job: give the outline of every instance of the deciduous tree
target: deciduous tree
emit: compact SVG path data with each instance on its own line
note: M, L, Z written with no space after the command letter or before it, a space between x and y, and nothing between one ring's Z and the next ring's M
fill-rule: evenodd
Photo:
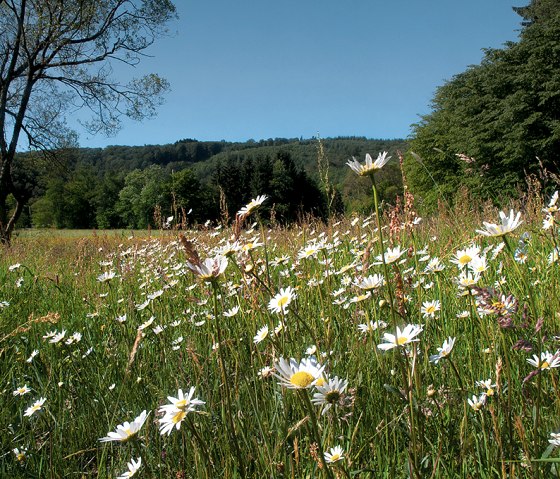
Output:
M66 123L66 113L83 108L89 110L92 118L84 124L89 131L111 133L116 130L123 115L139 120L153 114L168 86L166 81L154 73L125 83L114 78L112 66L115 62L136 65L149 46L164 33L167 22L175 16L175 8L171 0L0 0L0 242L8 243L14 226L29 196L26 191L15 186L14 169L17 158L16 152L26 146L31 149L52 152L76 141L76 135ZM8 197L15 199L15 207L10 211Z

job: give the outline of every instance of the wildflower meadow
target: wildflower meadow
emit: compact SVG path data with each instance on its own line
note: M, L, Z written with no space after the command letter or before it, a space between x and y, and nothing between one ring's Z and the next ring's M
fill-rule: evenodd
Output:
M261 223L258 211L268 199L263 194L241 209L231 225L210 225L191 230L168 229L142 236L100 232L81 237L21 235L0 256L0 369L1 478L91 478L547 478L560 476L560 395L558 390L560 358L558 195L534 195L501 211L488 206L475 210L467 200L427 218L418 217L410 192L394 209L379 206L374 175L389 160L385 152L374 161L368 154L364 163L354 159L348 166L372 186L375 207L370 217L348 216L326 224L310 222L286 228Z

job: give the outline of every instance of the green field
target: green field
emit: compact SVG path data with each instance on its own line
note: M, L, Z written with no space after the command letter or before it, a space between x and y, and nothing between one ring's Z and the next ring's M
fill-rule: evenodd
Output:
M330 224L307 224L285 229L260 225L253 211L232 227L183 231L22 231L0 257L1 454L0 477L116 477L125 474L151 478L305 478L320 477L555 478L560 425L560 399L558 384L560 322L559 313L558 229L553 223L557 205L536 197L522 206L519 220L507 211L502 222L491 206L473 214L467 197L461 208L441 210L436 217L418 222L412 209L385 212L380 236L375 213L367 218L350 217ZM483 225L483 221L497 224L501 229Z

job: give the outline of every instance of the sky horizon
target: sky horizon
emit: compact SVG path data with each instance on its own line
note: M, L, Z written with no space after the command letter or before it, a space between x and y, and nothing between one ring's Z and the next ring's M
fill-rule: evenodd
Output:
M356 0L349 6L333 0L285 0L281 3L247 0L235 4L226 0L207 2L184 0L175 2L180 19L169 25L171 35L156 41L138 67L117 73L133 77L156 71L172 85L156 118L137 123L126 119L120 132L113 137L91 136L78 128L80 147L104 147L110 145L130 145L166 144L189 138L205 141L246 141L250 139L355 136L386 139L407 138L410 134L410 126L430 111L430 102L437 87L482 59L484 48L502 48L505 42L517 40L521 18L512 11L511 2L478 0L467 2L396 0L391 3Z

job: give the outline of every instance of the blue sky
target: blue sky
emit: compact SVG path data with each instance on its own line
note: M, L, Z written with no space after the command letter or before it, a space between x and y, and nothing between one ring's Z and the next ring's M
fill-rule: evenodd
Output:
M80 146L165 144L184 139L241 141L281 137L302 137L365 136L369 138L404 138L410 134L410 125L429 112L430 101L437 86L472 64L480 63L483 48L500 48L505 42L517 40L520 17L513 12L511 0L346 0L176 0L180 20L170 25L171 35L157 41L139 67L121 73L134 76L156 71L170 81L171 89L156 118L139 123L125 120L122 130L114 137L80 135ZM527 5L528 0L516 4Z

